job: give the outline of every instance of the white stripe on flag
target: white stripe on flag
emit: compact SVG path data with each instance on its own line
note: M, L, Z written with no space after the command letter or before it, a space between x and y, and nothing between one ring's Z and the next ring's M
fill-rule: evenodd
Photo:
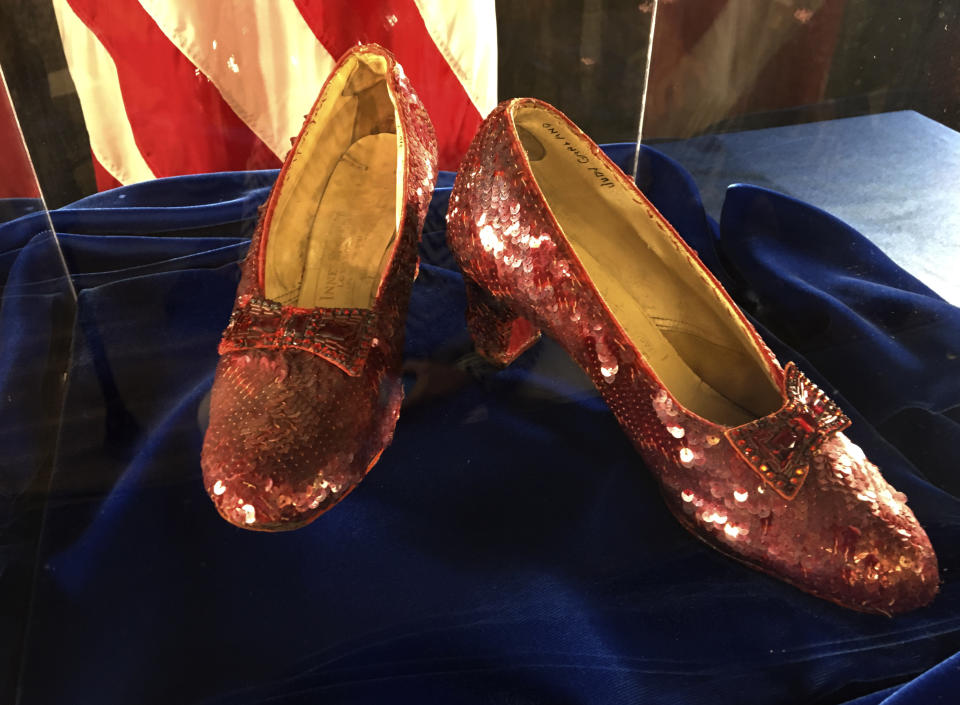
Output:
M156 178L144 159L135 141L133 131L127 117L115 63L98 39L74 12L66 0L53 0L64 51L83 111L92 151L97 160L116 180L124 185Z
M194 0L139 0L142 6L176 47L212 81L231 108L279 158L283 159L290 147L290 138L300 131L304 116L308 113L335 61L317 39L291 0L232 0L228 2L198 2Z
M443 55L481 116L485 117L497 104L497 64L496 17L494 0L475 0L471 2L450 2L446 0L414 0L430 35L439 50Z

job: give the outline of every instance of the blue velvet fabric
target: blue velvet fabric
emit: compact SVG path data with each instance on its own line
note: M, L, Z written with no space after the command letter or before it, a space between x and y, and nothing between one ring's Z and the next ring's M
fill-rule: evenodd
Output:
M411 304L405 353L418 377L390 448L364 483L336 509L302 531L276 535L242 532L219 519L201 485L199 456L218 339L231 307L241 257L275 172L213 174L161 180L107 192L51 214L77 296L66 392L59 424L52 425L56 457L24 436L47 413L18 411L22 429L11 433L12 406L1 407L3 452L22 461L3 472L2 517L7 528L3 584L27 574L12 613L30 618L3 636L5 655L21 661L19 704L285 703L586 703L842 703L899 705L953 700L960 689L960 482L953 466L960 441L960 312L898 268L860 234L819 210L766 190L740 185L729 192L719 224L706 215L688 172L649 147L641 153L638 182L754 318L781 359L796 359L855 419L850 434L909 498L941 558L943 590L931 607L893 619L851 612L812 597L717 554L687 534L663 507L655 483L601 400L561 350L546 339L504 372L461 373L470 361L461 278L445 246L443 217L452 176L443 174L424 230L423 263ZM45 370L35 359L38 344L51 344L51 299L71 307L43 221L28 216L0 227L0 261L6 286L0 312L0 392L27 404ZM629 145L608 148L624 166L632 158ZM39 498L23 488L49 484Z

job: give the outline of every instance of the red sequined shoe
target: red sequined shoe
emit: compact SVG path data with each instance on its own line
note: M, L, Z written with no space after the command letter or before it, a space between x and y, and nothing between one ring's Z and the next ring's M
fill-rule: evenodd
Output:
M658 480L671 511L686 528L719 551L818 596L857 610L890 614L926 605L938 590L937 560L925 533L899 494L841 431L851 422L792 362L783 368L717 281L632 182L573 124L555 108L534 99L517 99L501 104L484 122L461 165L451 197L447 238L466 277L468 300L467 323L479 351L494 362L507 364L535 342L541 329L561 344L589 375Z
M243 267L233 313L222 338L202 456L204 484L222 517L241 528L272 531L303 526L337 503L363 479L392 438L402 396L400 365L407 305L418 266L418 242L437 173L436 139L427 114L393 55L377 45L354 47L338 62L294 142L263 211Z

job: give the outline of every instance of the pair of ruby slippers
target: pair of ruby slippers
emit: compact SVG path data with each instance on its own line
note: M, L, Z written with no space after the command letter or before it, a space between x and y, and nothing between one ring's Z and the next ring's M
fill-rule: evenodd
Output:
M535 99L514 99L501 104L485 120L460 166L448 212L448 241L464 273L468 298L467 324L481 355L507 365L545 333L560 343L589 375L661 486L670 511L697 537L733 558L848 608L891 614L926 605L938 590L937 562L928 538L899 494L842 432L850 420L790 362L782 367L725 291L640 191L588 138L559 111ZM295 140L259 220L243 269L233 313L222 338L202 459L205 486L223 518L240 527L271 532L302 527L343 499L371 469L392 437L402 398L401 353L408 300L418 266L418 241L437 172L435 135L423 106L393 56L376 45L356 46L339 61Z

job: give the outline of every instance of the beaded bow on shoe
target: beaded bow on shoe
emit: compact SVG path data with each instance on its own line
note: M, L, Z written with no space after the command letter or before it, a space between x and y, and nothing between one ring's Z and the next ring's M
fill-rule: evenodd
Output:
M808 475L812 455L828 438L852 424L849 419L827 395L807 378L791 361L784 367L787 401L783 407L773 414L726 431L725 436L739 455L781 496L792 500L799 491Z

